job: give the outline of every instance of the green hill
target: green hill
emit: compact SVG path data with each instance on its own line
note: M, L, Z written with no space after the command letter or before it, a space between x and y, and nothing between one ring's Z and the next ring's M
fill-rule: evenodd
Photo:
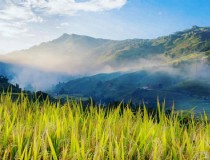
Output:
M177 57L185 55L196 52L196 53L201 52L206 52L210 50L210 27L203 27L193 26L192 28L184 31L177 32L171 35L164 37L159 38L155 40L153 40L153 45L163 45L164 47L164 53L173 57Z
M168 61L170 61L176 58L178 58L196 53L197 54L202 56L198 58L207 58L208 63L210 62L208 57L210 49L210 27L199 27L195 26L190 29L183 31L177 32L168 36L162 37L156 39L148 40L129 40L123 41L125 47L119 51L119 50L114 54L113 58L117 61L126 62L131 61L133 64L133 60L139 60L137 59L142 58L153 57L159 55L169 58Z
M115 71L119 71L127 67L127 70L133 69L134 65L136 70L140 69L139 61L143 59L152 60L156 59L160 63L166 63L178 59L179 63L184 61L188 61L192 59L198 59L207 60L207 63L210 63L209 53L210 55L210 27L201 27L193 26L193 28L174 33L170 35L153 39L139 39L117 40L112 40L89 37L89 36L63 34L61 37L52 41L46 42L28 49L11 53L5 56L1 56L0 60L6 62L17 63L37 67L41 69L62 72L66 72L72 74L85 74L89 73L92 74L101 73L107 70L107 66L111 67ZM189 56L189 58L182 59L183 56Z
M172 74L160 71L158 72L151 73L147 71L137 71L139 72L117 74L113 76L113 74L101 74L93 76L76 79L70 81L66 83L58 84L52 92L60 97L80 97L87 98L92 97L96 102L100 103L119 102L123 100L126 102L132 101L135 105L141 104L142 106L143 103L150 107L155 107L157 98L158 97L162 100L166 99L167 106L171 106L175 102L180 106L189 107L196 106L201 108L206 106L210 104L210 84L208 80L197 79L193 79L179 75Z

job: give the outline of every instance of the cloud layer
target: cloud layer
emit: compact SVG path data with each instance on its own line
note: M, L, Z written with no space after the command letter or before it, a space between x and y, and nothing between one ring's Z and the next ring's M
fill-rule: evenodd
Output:
M80 12L97 12L110 10L114 9L118 9L126 4L127 0L88 0L84 1L72 0L5 0L2 2L0 2L0 35L7 37L12 37L18 34L22 34L28 32L27 25L29 23L39 23L43 21L44 17L51 16L61 15L72 16Z
M32 8L26 5L21 3L17 3L10 1L5 1L4 3L0 3L0 35L6 37L14 37L17 35L25 34L28 30L27 25L27 23L34 22L41 22L43 21L41 17L35 14L32 10Z
M124 5L126 4L127 0L89 0L81 2L78 2L74 0L48 0L50 1L42 0L27 0L25 3L33 8L37 9L44 12L48 14L60 14L71 15L79 11L84 11L95 12L108 10L120 8Z

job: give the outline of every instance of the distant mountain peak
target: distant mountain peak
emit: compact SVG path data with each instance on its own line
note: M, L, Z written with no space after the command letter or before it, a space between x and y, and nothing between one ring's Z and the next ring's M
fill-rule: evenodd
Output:
M192 29L199 29L200 27L196 25L192 26Z
M210 27L200 27L196 25L194 25L194 27L193 25L191 29L188 29L188 31L209 31L210 29Z
M73 34L63 33L61 37L91 37L89 36L76 34L74 32ZM92 36L91 38L93 38Z
M64 33L58 38L53 40L53 42L63 42L64 41L77 39L81 37L83 37L83 36L75 34L72 34Z
M62 40L73 39L84 38L88 38L95 39L95 38L88 36L83 35L73 34L64 33L63 35L58 38L58 40Z
M55 41L62 41L67 39L71 36L69 34L66 33L62 34L59 38L52 40Z
M60 37L68 37L71 36L67 33L62 33L64 34Z

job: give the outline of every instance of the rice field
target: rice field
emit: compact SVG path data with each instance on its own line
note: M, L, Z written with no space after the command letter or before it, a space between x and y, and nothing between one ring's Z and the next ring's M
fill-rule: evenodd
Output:
M172 111L167 115L164 111L164 105L157 104L157 114L149 114L145 106L134 113L128 106L124 106L123 111L120 105L116 108L106 110L102 107L90 105L85 110L81 102L69 101L64 105L54 104L47 101L43 103L35 102L31 102L22 95L15 101L11 101L11 94L0 96L0 159L10 160L9 159L27 160L31 159L36 160L40 159L45 160L51 159L56 160L60 159L63 160L84 160L88 159L101 160L105 159L114 160L141 159L140 160L150 159L152 160L167 159L210 159L210 125L207 117L204 113L198 120L194 118L193 113L186 115L185 113Z

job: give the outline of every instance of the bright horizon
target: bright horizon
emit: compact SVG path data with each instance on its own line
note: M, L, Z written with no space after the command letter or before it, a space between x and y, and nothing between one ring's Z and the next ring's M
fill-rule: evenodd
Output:
M187 0L183 1L175 0L168 1L164 0L117 0L113 1L109 0L73 0L69 1L65 0L53 1L46 2L45 0L29 0L25 1L21 0L5 0L0 2L0 52L8 52L16 50L26 49L35 45L58 38L64 33L72 34L85 35L98 38L112 39L117 40L138 38L139 39L150 39L171 34L175 32L190 28L194 25L203 27L210 26L210 20L208 15L210 15L210 2L207 0L195 1L197 0Z

